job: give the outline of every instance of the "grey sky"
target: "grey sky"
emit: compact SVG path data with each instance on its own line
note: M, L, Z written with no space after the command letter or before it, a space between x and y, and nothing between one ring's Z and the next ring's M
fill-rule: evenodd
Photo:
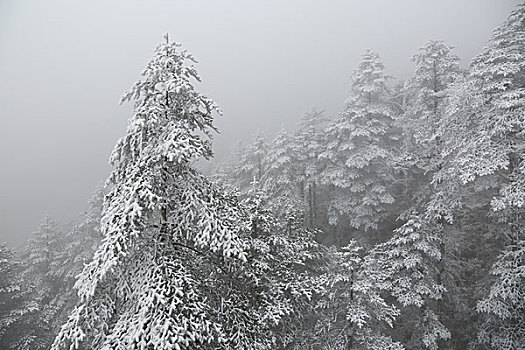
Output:
M37 0L33 1L0 0L0 206L0 240L6 240L13 246L25 241L37 227L45 211L61 221L72 219L85 208L90 194L110 171L107 160L116 139L123 134L131 109L130 105L118 106L119 97L138 77L164 32L195 55L203 81L199 89L214 99L223 109L224 115L216 122L222 133L216 137L216 154L224 157L239 139L248 140L258 128L271 137L282 126L292 129L303 113L315 106L332 114L339 113L348 90L349 77L365 48L372 48L380 54L389 74L402 78L408 77L414 68L409 58L429 39L442 39L455 46L465 65L484 46L492 31L520 1L514 0L370 0L322 1L234 0L108 1Z

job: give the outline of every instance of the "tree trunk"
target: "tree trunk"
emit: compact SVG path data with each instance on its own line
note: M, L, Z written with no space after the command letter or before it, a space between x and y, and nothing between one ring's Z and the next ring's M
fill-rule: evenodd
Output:
M317 227L317 203L316 184L315 180L312 184L313 188L313 226L316 227Z
M311 183L309 183L308 186L308 211L309 223L309 227L313 227L314 225L313 219L314 217L313 211L314 212L313 187Z

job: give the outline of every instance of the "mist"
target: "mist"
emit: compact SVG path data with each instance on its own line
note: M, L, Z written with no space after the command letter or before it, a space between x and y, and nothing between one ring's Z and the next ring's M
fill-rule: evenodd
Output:
M520 1L503 0L421 1L415 0L331 1L149 1L74 2L62 0L34 1L5 1L0 2L0 118L2 134L0 138L0 239L14 246L24 243L35 229L46 212L63 223L73 219L85 208L90 194L107 176L110 170L107 160L116 141L123 133L132 109L129 104L119 105L120 97L136 80L164 33L169 33L171 39L180 43L197 58L202 82L198 89L216 101L224 113L215 121L221 133L215 137L214 149L217 158L224 159L239 140L249 141L256 131L260 130L270 137L283 126L291 130L300 117L314 106L331 116L340 112L348 92L350 75L367 47L379 52L388 74L404 80L413 72L410 58L428 39L439 39L455 46L464 66L482 49L494 29Z

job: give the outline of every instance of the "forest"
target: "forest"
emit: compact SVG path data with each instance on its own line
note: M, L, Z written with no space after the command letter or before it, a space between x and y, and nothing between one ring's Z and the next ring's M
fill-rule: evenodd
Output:
M117 141L109 161L114 168L106 182L98 188L74 225L64 225L46 214L30 241L18 252L0 243L0 350L123 349L129 350L232 349L376 350L427 349L525 349L525 81L525 4L520 5L494 30L484 49L463 69L453 47L440 40L430 40L412 56L414 71L410 78L402 82L386 75L379 54L367 49L349 80L349 93L340 114L331 116L316 108L305 114L294 131L284 129L270 139L258 132L249 145L239 144L228 161L207 172L200 165L213 157L214 118L221 115L219 105L196 89L200 79L193 56L166 35L137 81L121 99L133 103L133 112L123 136Z

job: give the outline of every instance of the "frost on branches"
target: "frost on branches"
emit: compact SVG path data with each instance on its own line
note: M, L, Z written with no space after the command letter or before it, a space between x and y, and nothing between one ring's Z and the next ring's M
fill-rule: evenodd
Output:
M61 238L61 248L57 247L52 272L53 277L60 283L60 289L56 294L57 303L60 307L54 320L54 337L62 325L67 319L79 299L77 292L74 286L77 277L82 271L85 265L90 262L102 238L100 230L100 224L104 195L104 189L100 186L92 195L89 201L89 205L88 210L81 214L76 225ZM53 340L52 338L46 349L47 350L51 344Z
M291 223L297 221L304 216L305 208L302 200L297 192L298 171L296 154L294 151L294 139L290 136L286 130L281 130L277 135L272 142L271 147L264 160L267 165L267 175L264 179L264 183L261 184L266 194L272 198L271 205L274 214L286 220Z
M400 343L392 340L388 333L399 313L399 309L383 298L383 284L390 278L388 270L381 270L376 267L376 261L363 253L362 248L356 245L355 241L351 241L350 244L338 251L332 249L328 255L330 259L330 270L319 278L321 288L321 297L316 306L318 317L310 338L311 342L321 349L357 349L378 350L383 349L398 350L405 349Z
M261 338L267 342L258 347L247 344L233 349L306 349L311 337L309 326L312 322L316 302L323 293L324 288L319 282L319 277L322 272L326 272L328 265L326 257L327 249L314 240L315 231L303 228L299 218L285 218L275 215L271 207L282 207L282 205L271 205L271 201L282 200L282 198L269 198L267 193L254 183L251 189L244 197L242 204L249 220L249 227L251 235L249 260L250 262L236 280L239 286L236 290L243 291L246 287L252 290L242 295L242 299L252 300L248 315L256 316L259 332L267 335ZM246 331L254 327L246 327Z
M492 174L502 169L512 171L517 171L522 150L524 119L523 115L525 96L524 77L525 59L524 6L520 5L501 26L496 29L489 44L484 51L473 59L468 77L453 85L447 113L447 118L442 124L441 133L449 152L453 152L455 157L454 167L463 183L468 183L478 177Z
M355 70L352 77L351 95L347 102L346 110L326 128L327 149L318 156L327 164L320 176L320 182L334 188L333 195L329 203L328 212L330 223L335 224L342 218L349 217L351 226L365 230L376 229L387 213L387 208L395 201L390 187L393 180L392 173L393 145L396 141L396 135L392 126L396 111L387 102L388 92L386 84L386 77L383 73L383 66L376 53L368 51L363 55L363 60Z
M268 164L265 160L265 158L268 154L268 149L269 147L262 132L258 132L255 136L253 143L241 153L240 165L237 169L236 177L239 179L239 186L241 190L249 190L252 181L263 182L268 169Z
M468 76L452 87L454 94L450 99L447 117L442 129L447 150L452 156L450 171L464 184L473 183L488 177L494 177L499 180L496 187L499 193L491 200L492 217L495 222L494 233L504 239L506 247L493 266L494 281L487 296L478 304L478 311L482 312L486 322L479 335L479 341L499 349L517 349L525 343L525 324L523 304L525 289L523 244L524 240L523 199L525 192L525 64L525 5L520 4L494 32L486 48L473 59Z
M438 349L438 341L450 339L451 335L431 307L433 301L440 300L446 291L443 285L438 282L437 270L436 266L442 258L440 248L442 226L428 219L424 219L415 212L406 218L405 224L396 230L393 237L388 241L375 247L371 254L377 262L376 268L389 276L382 284L382 288L392 296L409 316L409 320L404 322L410 324L407 337L416 348Z
M408 155L422 172L435 171L438 166L441 153L441 143L437 130L445 113L446 99L449 92L448 87L462 76L459 64L459 57L451 53L453 48L442 41L431 40L422 47L412 59L416 65L414 76L405 85L405 93L408 100L404 116L400 118L407 135L410 135Z
M16 316L11 309L12 308L11 301L15 299L20 290L20 286L15 279L15 270L17 263L15 259L14 252L8 248L6 244L2 242L0 245L0 341L5 333L10 324L16 320ZM2 343L7 344L5 340Z
M293 151L296 177L299 184L300 195L307 204L307 209L308 226L315 227L319 226L321 213L320 206L321 201L319 187L319 175L323 167L323 163L319 159L319 155L325 148L323 132L326 126L326 122L323 111L320 111L314 108L309 112L305 114L299 123L299 128L296 133L293 144Z
M19 312L25 314L17 322L16 327L20 333L17 347L23 349L28 348L37 350L42 349L48 349L53 340L56 324L54 323L61 310L63 301L60 294L61 281L54 273L59 261L57 252L61 251L64 247L62 237L63 231L51 216L45 215L41 224L22 253L20 258L22 267L21 276L25 292L24 301L20 306Z
M169 43L166 35L166 42L158 46L152 59L142 73L142 78L123 96L122 101L134 100L134 111L125 134L117 143L110 159L115 168L107 181L110 190L106 196L102 215L101 228L104 237L91 262L84 268L75 285L81 300L56 338L52 349L77 349L82 342L86 348L107 349L168 349L217 348L226 339L219 320L210 319L210 307L202 290L198 267L192 261L196 255L212 255L223 260L246 261L245 244L239 235L238 212L235 200L221 192L190 166L194 160L211 157L211 135L214 130L213 114L219 110L212 101L195 90L194 82L199 80L192 56L175 43Z
M22 345L23 331L20 327L20 323L25 320L28 313L35 311L36 305L31 302L26 302L27 293L20 278L16 275L19 264L14 252L8 248L6 244L2 242L0 245L0 344L6 349L17 349Z
M496 279L490 289L487 297L479 302L477 306L477 311L485 314L484 318L484 322L478 334L479 342L488 344L495 349L518 349L525 344L525 270L523 261L525 260L525 241L521 240L518 245L509 247L500 255L493 267L492 272Z
M102 236L100 229L100 225L104 196L104 190L101 185L92 195L89 201L89 206L87 210L81 214L76 225L67 233L63 239L64 243L64 249L58 252L57 261L55 265L53 273L62 280L65 285L67 285L66 290L62 293L75 293L73 286L77 276L82 270L85 264L90 262L96 249L100 243ZM71 294L70 298L75 299Z

